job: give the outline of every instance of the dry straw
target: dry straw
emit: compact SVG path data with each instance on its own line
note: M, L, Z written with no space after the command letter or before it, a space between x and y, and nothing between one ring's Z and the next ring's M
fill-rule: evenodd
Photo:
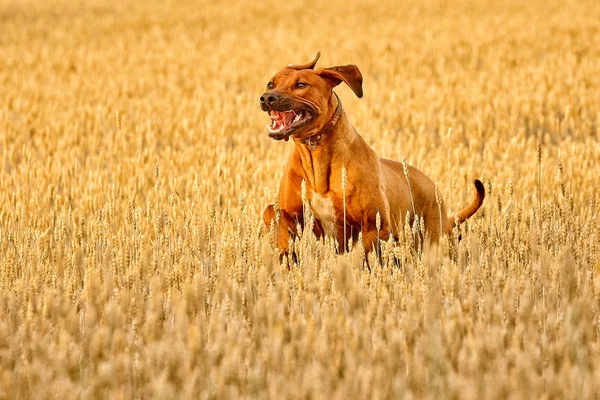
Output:
M40 2L24 16L17 5L2 19L0 60L0 398L573 398L600 399L598 195L600 57L597 52L599 9L596 0L552 4L536 0L514 7L492 0L481 8L472 1L453 3L438 0L426 7L396 1L303 3L302 12L276 4L207 2L198 8L183 2L138 2L127 7L110 0L101 9L89 3ZM343 84L338 87L349 120L378 154L401 161L411 194L404 207L418 213L420 198L405 158L435 181L436 205L455 211L471 201L473 178L483 179L487 195L484 205L451 240L443 238L436 252L420 247L424 221L390 209L392 217L406 223L397 244L380 237L381 261L373 254L366 269L360 227L347 227L348 256L336 254L333 240L318 240L310 233L315 220L307 211L303 236L288 245L297 252L282 260L273 245L282 216L276 193L292 144L269 139L256 98L279 66L310 59L319 49L323 66L357 64L363 73L365 97L359 100ZM333 187L342 184L345 221L355 191L349 165L335 166ZM263 227L262 211L275 201L276 219L272 227ZM302 37L302 48L290 47L290 37Z

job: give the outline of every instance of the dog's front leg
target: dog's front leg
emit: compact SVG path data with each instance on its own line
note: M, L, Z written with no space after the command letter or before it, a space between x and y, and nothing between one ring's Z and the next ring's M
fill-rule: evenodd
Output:
M265 210L263 214L263 220L267 228L270 229L272 223L275 225L275 235L274 244L280 251L280 255L283 256L287 254L290 237L294 238L297 234L296 220L286 211L282 209L279 210L279 218L277 217L277 213L273 205L269 205Z
M361 230L362 236L362 240L365 251L365 255L368 263L368 255L374 250L379 261L382 262L381 246L381 242L388 240L392 231L389 216L389 212L386 207L381 206L373 209L378 210L382 210L382 212L376 211L372 211L368 212L363 215Z
M367 258L369 253L374 250L376 253L378 258L381 262L381 242L389 240L390 232L388 229L375 229L363 230L362 233L362 238L363 244Z

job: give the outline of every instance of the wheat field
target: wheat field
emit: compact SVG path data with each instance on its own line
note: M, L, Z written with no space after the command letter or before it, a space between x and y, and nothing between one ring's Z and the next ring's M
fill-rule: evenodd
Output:
M401 1L262 2L168 1L0 1L0 399L143 398L312 398L591 399L600 397L600 284L598 186L600 179L600 4L596 1ZM274 200L291 144L269 140L258 100L271 76L286 64L309 62L321 50L320 66L356 64L364 74L364 98L358 100L347 87L336 88L351 122L379 155L409 162L437 182L448 207L455 211L470 202L474 177L482 179L488 192L482 209L461 228L461 242L445 240L439 248L416 254L409 243L386 244L385 251L402 259L401 267L373 262L370 271L363 267L363 249L358 244L350 254L336 255L333 243L307 234L296 240L297 263L282 260L271 246L273 232L263 226L262 210Z

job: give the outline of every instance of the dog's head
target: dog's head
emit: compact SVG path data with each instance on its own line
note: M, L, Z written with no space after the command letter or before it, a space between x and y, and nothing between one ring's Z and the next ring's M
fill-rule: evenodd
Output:
M279 140L283 139L287 140L292 135L300 139L307 138L319 132L329 122L335 111L335 105L332 98L333 88L343 82L347 84L359 98L363 96L362 85L362 76L359 70L355 65L351 65L314 69L320 56L320 52L311 63L300 65L289 65L276 74L267 84L267 90L260 98L261 109L269 114L271 121L267 126L270 137Z

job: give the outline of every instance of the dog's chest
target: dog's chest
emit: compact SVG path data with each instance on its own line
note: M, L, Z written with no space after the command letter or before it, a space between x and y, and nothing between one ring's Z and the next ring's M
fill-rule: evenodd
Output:
M315 193L313 193L310 203L311 211L317 220L319 220L326 234L335 234L335 220L336 220L334 207L333 206L333 202L331 198Z

